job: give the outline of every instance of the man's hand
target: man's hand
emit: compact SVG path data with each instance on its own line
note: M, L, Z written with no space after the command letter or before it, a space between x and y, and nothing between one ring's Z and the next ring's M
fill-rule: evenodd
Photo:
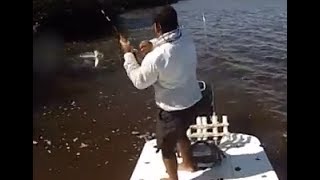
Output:
M142 55L144 56L148 53L152 51L153 47L153 44L149 41L145 41L147 40L143 41L139 44L139 47Z
M133 47L131 46L129 41L127 39L120 35L120 39L119 42L121 46L121 50L122 49L124 53L131 52L133 51Z

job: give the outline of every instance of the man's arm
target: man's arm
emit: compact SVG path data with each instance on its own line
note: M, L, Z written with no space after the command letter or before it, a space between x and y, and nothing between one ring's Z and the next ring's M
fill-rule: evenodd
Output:
M155 55L155 53L149 54L145 57L141 65L141 67L137 62L135 56L131 53L125 53L124 58L125 62L124 63L124 67L126 71L128 76L132 82L135 87L139 89L144 89L150 86L156 82L158 77L158 69L155 63L158 57L159 59L160 57Z

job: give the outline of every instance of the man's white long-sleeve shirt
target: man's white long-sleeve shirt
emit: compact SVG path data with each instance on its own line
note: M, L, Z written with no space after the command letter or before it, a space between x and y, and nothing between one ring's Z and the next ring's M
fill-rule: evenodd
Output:
M128 76L133 83L134 86L139 89L144 89L152 85L154 86L156 104L162 109L166 111L171 111L182 110L192 106L202 98L202 95L198 83L196 74L197 60L196 50L193 41L189 36L182 34L182 36L176 41L169 43L164 43L158 46L154 47L153 51L147 54L143 60L140 66L137 62L135 56L131 53L125 53L124 58L124 67Z

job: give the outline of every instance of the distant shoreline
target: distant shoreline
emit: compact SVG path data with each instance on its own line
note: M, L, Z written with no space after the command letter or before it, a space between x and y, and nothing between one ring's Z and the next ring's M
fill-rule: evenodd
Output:
M64 2L48 0L33 0L33 24L34 36L38 32L52 30L64 35L66 39L75 40L92 36L103 33L111 34L111 23L106 21L101 12L102 8L105 11L107 16L114 20L112 23L117 23L115 20L118 15L129 10L143 8L160 6L162 5L175 3L179 0L107 0L103 1L95 0L85 0L80 2L74 1L78 3L72 3L72 0L65 0Z

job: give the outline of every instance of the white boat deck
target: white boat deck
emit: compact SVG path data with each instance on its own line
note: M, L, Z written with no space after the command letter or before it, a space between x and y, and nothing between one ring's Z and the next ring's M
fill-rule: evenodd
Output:
M231 133L222 137L219 147L225 152L226 158L222 160L221 164L214 167L201 170L192 173L190 172L178 171L179 180L232 180L236 179L239 180L243 179L248 180L256 180L260 179L265 180L278 180L278 178L270 163L268 158L264 150L260 145L260 141L255 137L250 135L234 133ZM162 159L161 151L157 153L154 147L156 144L156 140L151 140L145 144L130 180L158 180L162 178L168 177ZM177 162L181 162L180 158Z

